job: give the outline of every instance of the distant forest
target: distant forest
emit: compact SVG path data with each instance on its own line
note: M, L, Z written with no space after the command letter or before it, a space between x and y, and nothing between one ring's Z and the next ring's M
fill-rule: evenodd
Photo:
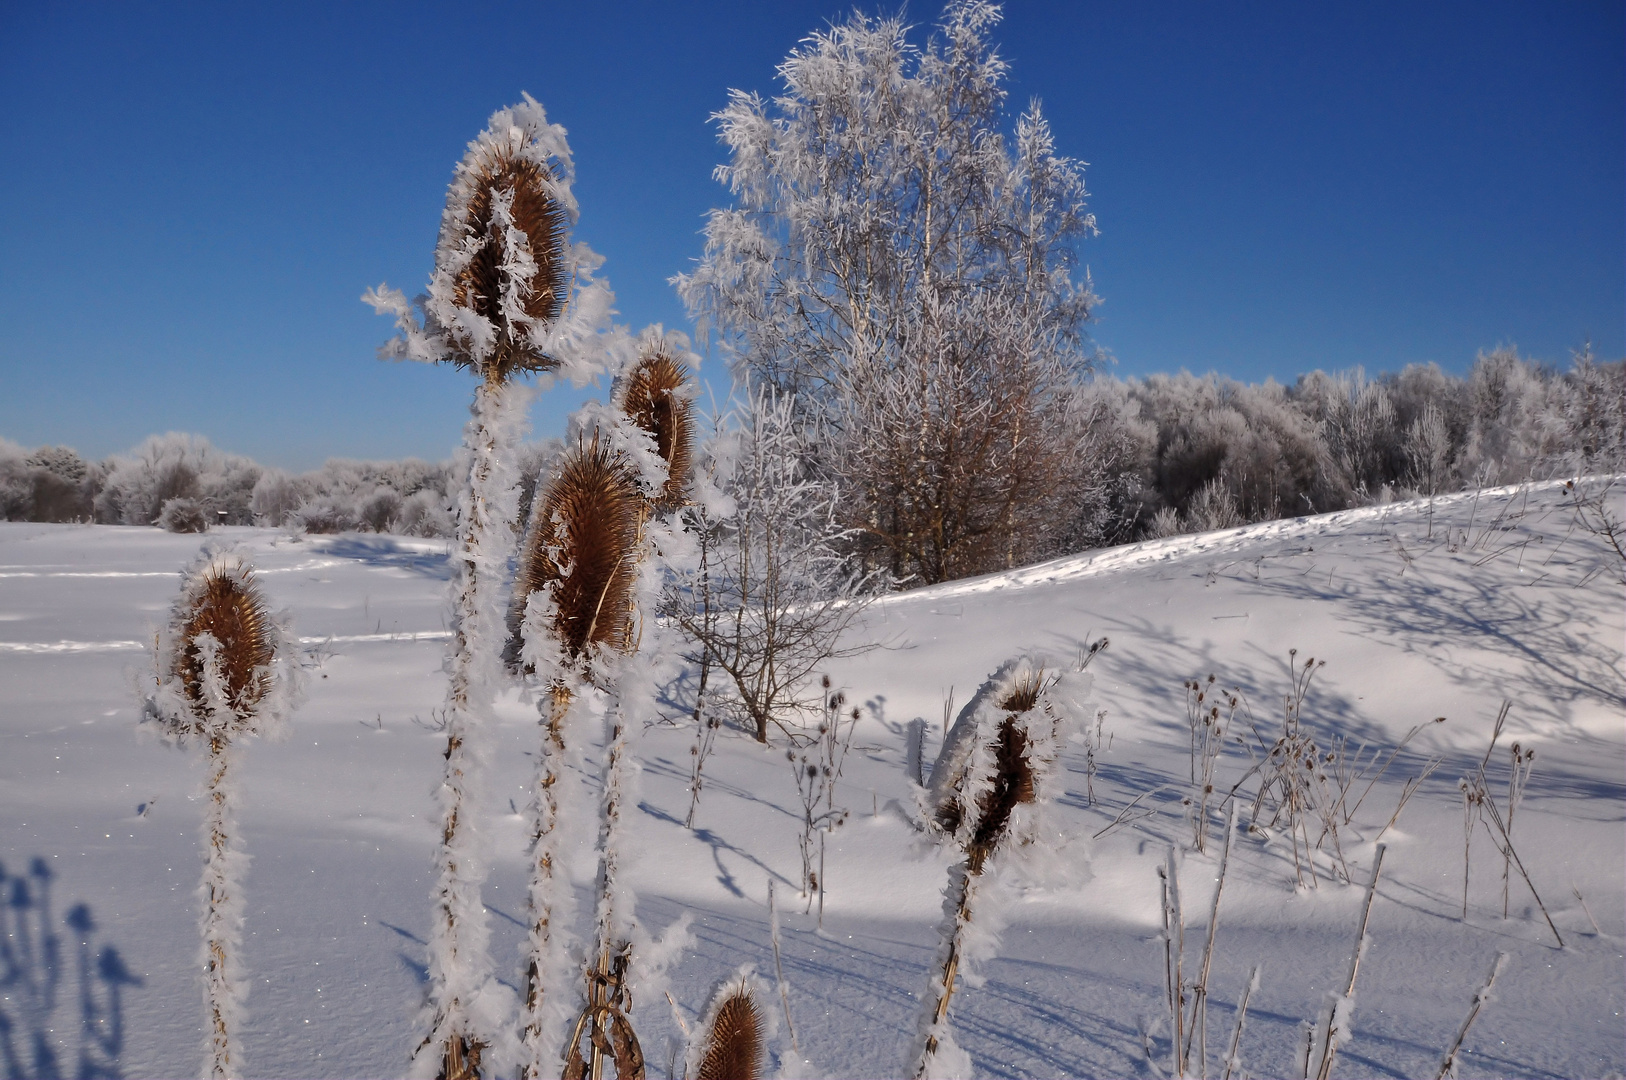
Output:
M1623 363L1596 361L1589 349L1576 353L1566 371L1523 359L1510 347L1480 354L1464 378L1425 363L1369 379L1362 371L1304 374L1291 385L1240 383L1222 376L1164 375L1123 379L1097 373L1070 401L1090 450L1089 477L1052 527L1047 549L1023 553L1038 559L1093 547L1523 480L1623 469ZM453 462L332 460L313 472L294 475L218 449L198 435L154 435L126 454L91 462L63 445L29 450L0 438L0 518L19 521L155 525L177 531L204 531L213 524L274 526L316 533L367 531L426 536L451 535L457 482ZM521 518L540 474L560 448L556 439L524 447Z

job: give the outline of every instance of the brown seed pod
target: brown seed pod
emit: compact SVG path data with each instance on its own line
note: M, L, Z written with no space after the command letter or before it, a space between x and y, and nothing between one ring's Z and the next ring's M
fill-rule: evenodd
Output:
M591 643L625 651L632 645L633 623L632 595L637 570L636 555L642 506L634 474L621 456L596 437L568 452L559 471L536 506L521 554L509 623L517 634L529 596L538 589L551 588L556 610L554 630L569 656L579 658Z
M638 427L653 437L659 454L668 467L668 480L654 505L657 512L668 512L687 502L691 474L694 431L693 408L687 397L679 394L691 378L688 368L668 353L664 342L646 346L639 362L619 387L618 406Z
M1019 677L998 705L1008 713L1000 725L994 749L995 769L988 786L978 798L980 813L976 829L967 848L972 873L978 873L1003 840L1008 830L1011 816L1018 804L1033 802L1036 796L1034 770L1028 758L1028 739L1018 722L1018 716L1035 708L1044 683L1043 670L1026 673ZM937 811L937 822L945 831L952 832L959 828L965 812L958 797L944 801Z
M761 1019L757 1005L749 988L743 986L727 998L718 1010L708 1038L705 1054L699 1065L697 1080L755 1080L760 1075L762 1054Z
M477 366L489 378L504 382L516 373L553 370L559 362L536 349L522 327L512 326L499 301L504 292L517 285L524 314L530 319L547 323L559 318L570 283L565 263L565 238L570 216L548 189L554 178L547 167L515 153L515 147L486 145L460 169L468 174L459 181L472 186L462 224L465 237L480 245L471 260L453 275L453 303L491 321L498 331L491 355L479 366L473 356L473 341L455 331L448 334L453 362L459 367ZM510 232L494 224L494 208L499 193L511 197L510 213L513 227L524 234L524 243L536 267L528 281L510 282L503 268L509 254Z
M270 666L275 656L277 640L275 627L250 569L242 563L217 558L203 568L198 579L185 591L174 615L178 636L171 658L171 673L179 678L195 715L204 716L208 705L204 688L205 654L199 639L207 633L218 643L215 655L227 705L238 720L250 718L271 686Z

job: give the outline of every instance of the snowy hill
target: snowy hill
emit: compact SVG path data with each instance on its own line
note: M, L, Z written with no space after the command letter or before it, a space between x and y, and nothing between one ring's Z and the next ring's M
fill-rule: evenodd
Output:
M882 1076L902 1073L934 947L947 861L911 828L904 756L908 722L926 718L928 761L942 739L946 697L961 705L1005 658L1032 650L1066 666L1103 634L1112 644L1091 663L1103 734L1090 776L1094 731L1077 735L1064 756L1064 793L1050 811L1053 853L1005 873L1000 954L954 996L952 1021L980 1076L1151 1076L1141 1031L1167 1068L1159 865L1194 836L1182 799L1194 792L1185 680L1240 688L1266 743L1279 732L1291 650L1319 662L1302 713L1318 744L1391 748L1424 724L1369 794L1300 888L1286 833L1237 832L1219 910L1209 1042L1212 1075L1250 968L1263 965L1240 1053L1252 1076L1297 1075L1302 1028L1342 986L1380 831L1427 758L1444 759L1381 838L1388 848L1338 1076L1433 1076L1496 952L1511 958L1465 1046L1464 1075L1579 1077L1626 1071L1626 708L1622 648L1626 616L1617 554L1575 522L1559 484L1493 490L1143 543L889 597L868 609L861 631L881 647L832 665L830 676L863 710L837 794L852 815L830 838L822 931L797 897L800 808L784 750L726 731L709 763L695 827L685 828L693 730L677 703L644 737L632 875L642 921L655 932L690 911L696 941L672 969L670 992L692 1019L714 983L747 961L772 972L766 884L777 881L791 1010L802 1049L821 1076ZM201 1055L202 1009L195 971L200 769L194 759L136 734L135 675L199 540L144 528L0 524L0 915L0 1054L6 1076L168 1076L193 1074ZM289 609L308 656L309 692L285 741L248 747L240 815L251 857L243 960L252 982L242 1046L249 1076L398 1075L418 1037L442 739L434 726L444 687L448 563L444 543L367 535L304 538L247 528L222 530L254 559L273 604ZM498 970L517 986L524 917L523 807L538 733L534 703L517 687L505 698L483 824L493 864L486 894ZM1485 776L1505 811L1511 744L1537 751L1511 836L1554 927L1514 869L1503 918L1502 858L1476 826L1463 920L1463 776L1477 773L1503 700L1511 709ZM1205 939L1223 821L1213 813L1205 852L1181 855L1188 960ZM678 1025L664 1000L643 998L633 1013L654 1075L665 1075ZM1237 743L1215 765L1215 789L1227 792L1251 765ZM584 901L594 875L588 822L571 872Z

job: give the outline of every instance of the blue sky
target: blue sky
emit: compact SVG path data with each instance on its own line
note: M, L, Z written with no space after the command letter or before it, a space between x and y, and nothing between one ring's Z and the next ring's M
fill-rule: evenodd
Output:
M624 322L688 327L666 279L699 255L702 215L726 197L709 173L722 158L708 117L735 87L772 92L774 66L805 33L853 9L844 3L689 4L3 4L0 20L0 434L27 445L62 442L99 457L161 430L189 430L268 464L308 469L330 456L443 458L457 442L471 388L466 374L373 359L389 327L357 298L380 280L414 292L426 279L445 186L464 146L493 110L530 91L571 134L582 214L576 235L602 253ZM1124 374L1211 369L1246 381L1363 364L1371 372L1429 359L1460 372L1480 349L1506 342L1560 365L1585 338L1610 359L1626 353L1626 32L1620 3L1014 3L996 37L1012 66L1011 105L1042 98L1064 152L1084 159L1102 234L1083 249L1104 302L1094 332ZM538 434L553 433L579 396L555 391L532 411ZM937 6L913 4L910 19L929 24Z

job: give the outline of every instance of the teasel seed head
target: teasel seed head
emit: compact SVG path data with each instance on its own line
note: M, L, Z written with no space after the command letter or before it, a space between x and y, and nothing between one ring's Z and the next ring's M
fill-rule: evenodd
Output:
M559 363L536 348L530 334L531 324L549 324L561 315L569 283L564 244L570 216L551 191L555 177L548 167L517 153L513 144L478 144L460 167L460 181L471 186L460 224L466 250L473 247L473 255L451 272L454 305L489 321L497 333L483 359L472 335L448 326L449 357L457 367L473 367L489 380L501 382L521 373L553 370Z
M569 657L580 658L593 644L626 652L633 643L633 593L637 571L637 550L643 506L634 472L622 457L596 436L567 453L558 473L537 503L522 550L515 587L511 625L517 630L530 595L538 589L551 589L555 610L554 631Z
M694 429L693 407L690 398L690 373L686 365L674 357L666 343L658 339L644 343L639 361L617 387L616 404L635 425L654 439L658 454L668 467L668 479L654 505L657 512L669 512L687 502L692 468Z
M183 574L183 588L172 609L169 625L159 637L156 677L157 691L145 701L146 719L158 720L167 736L182 740L192 737L223 738L260 733L263 727L278 720L290 705L298 684L284 657L284 631L269 610L250 566L239 556L220 549L208 548Z
M1034 802L1036 795L1034 767L1028 756L1028 738L1020 717L1036 707L1045 682L1043 669L1035 669L1020 674L998 704L1007 714L1000 724L993 750L995 766L987 786L978 797L979 814L975 830L967 842L966 850L972 874L980 873L984 865L1005 839L1016 805ZM958 796L939 805L936 823L947 832L956 832L964 819L964 809Z
M742 986L726 999L718 1010L707 1040L706 1050L698 1069L697 1080L754 1080L761 1075L762 1043L762 1017L749 987Z

